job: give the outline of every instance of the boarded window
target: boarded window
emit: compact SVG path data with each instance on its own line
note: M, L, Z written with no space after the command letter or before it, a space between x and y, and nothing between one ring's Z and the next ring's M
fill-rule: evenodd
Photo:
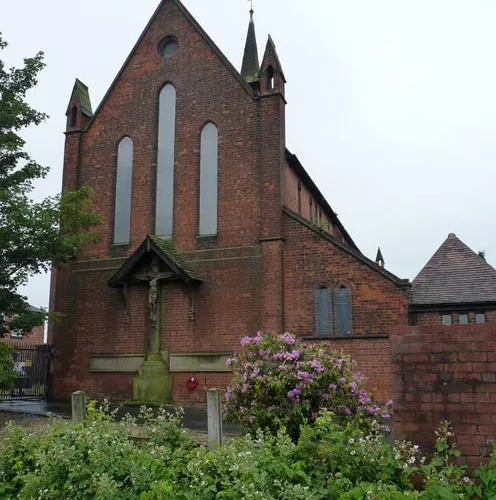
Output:
M451 325L452 323L452 319L451 314L443 314L442 317L442 324L445 325Z
M114 243L119 244L128 243L130 239L131 196L132 192L133 151L133 142L129 137L125 137L120 142L118 146L117 161L116 187L115 208L114 235Z
M157 158L156 214L155 234L161 236L171 236L173 232L174 187L175 138L176 104L176 90L172 85L168 84L162 89L159 99L158 147Z
M336 327L335 330L337 336L352 335L352 294L350 289L345 287L339 287L334 292L334 310Z
M486 321L485 313L477 313L476 316L476 323L482 324L480 323L485 323Z
M468 324L468 314L461 313L460 315L459 313L459 323L462 324Z
M330 290L327 288L314 289L315 324L316 326L316 335L326 337L333 335L332 310L332 303Z
M200 186L200 208L199 235L213 235L217 234L218 186L218 128L212 123L207 123L203 129L201 135Z

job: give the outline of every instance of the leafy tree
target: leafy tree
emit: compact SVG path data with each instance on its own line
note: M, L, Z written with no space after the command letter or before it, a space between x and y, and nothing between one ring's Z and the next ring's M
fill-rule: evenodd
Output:
M24 149L25 142L19 134L27 126L40 125L48 116L32 108L25 100L27 92L36 85L38 73L44 68L43 53L39 52L35 57L25 59L23 67L6 69L0 53L0 336L10 329L19 328L29 332L33 326L41 324L46 317L46 313L35 313L30 311L25 297L18 293L18 288L26 283L30 276L48 271L52 265L60 266L75 258L84 246L99 239L99 235L87 230L101 223L101 217L89 210L93 190L87 187L36 202L30 196L33 189L33 182L46 176L48 169L32 159ZM0 52L7 46L0 33Z

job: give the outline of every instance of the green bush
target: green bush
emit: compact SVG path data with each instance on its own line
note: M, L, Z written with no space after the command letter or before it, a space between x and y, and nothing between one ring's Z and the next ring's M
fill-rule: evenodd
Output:
M476 473L482 483L475 483L464 476L464 469L453 465L458 453L452 442L452 432L445 422L439 429L435 455L427 461L419 455L419 448L409 443L396 443L392 446L385 442L379 425L364 426L360 415L338 423L331 412L323 411L313 425L304 426L297 444L283 429L276 434L259 430L253 434L229 439L225 446L213 452L196 442L181 425L181 412L170 414L161 408L156 416L144 407L137 419L128 416L121 423L116 423L106 403L101 408L91 402L86 422L75 425L55 420L48 432L34 434L12 424L8 426L7 435L0 446L0 499L37 500L67 499L76 500L220 500L352 500L494 498L496 459Z

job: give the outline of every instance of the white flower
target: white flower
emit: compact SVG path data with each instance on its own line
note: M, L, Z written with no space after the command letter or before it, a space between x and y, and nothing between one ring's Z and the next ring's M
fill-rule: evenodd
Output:
M354 439L352 438L349 439L349 444L354 444Z

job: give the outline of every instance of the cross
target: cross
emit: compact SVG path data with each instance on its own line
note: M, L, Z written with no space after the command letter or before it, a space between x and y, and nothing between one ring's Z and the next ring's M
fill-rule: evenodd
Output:
M246 1L250 2L251 6L250 12L253 13L253 0L248 0Z
M173 272L160 272L158 263L154 261L151 267L151 271L144 274L139 274L132 276L138 281L143 282L147 282L149 285L148 301L150 322L149 343L149 354L160 354L160 286L159 288L160 281L169 279L175 276Z

